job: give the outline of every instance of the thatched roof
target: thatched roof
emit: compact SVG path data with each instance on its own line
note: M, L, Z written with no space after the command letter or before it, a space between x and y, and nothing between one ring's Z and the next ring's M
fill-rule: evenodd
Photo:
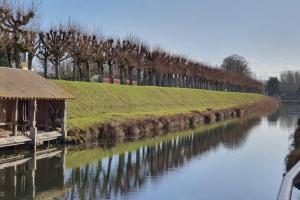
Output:
M35 72L27 70L16 69L0 67L0 99L38 99L42 100L51 99L69 99L74 98L72 95L66 92L61 88L57 86L53 83L44 78Z

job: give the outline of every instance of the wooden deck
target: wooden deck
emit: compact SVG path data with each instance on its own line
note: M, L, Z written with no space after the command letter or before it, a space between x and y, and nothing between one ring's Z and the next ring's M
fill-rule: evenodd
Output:
M27 136L10 136L12 137L0 138L0 148L3 147L16 146L24 144L33 141Z
M37 141L38 143L42 142L47 141L55 140L63 136L62 135L62 134L56 131L52 131L54 132L46 132L38 133L37 136Z
M30 137L26 136L9 136L11 137L1 138L0 139L0 148L7 147L22 145L27 143L31 143L32 141L32 139ZM56 131L52 131L54 132L41 132L37 134L37 144L47 141L55 140L63 136L62 135L62 134Z
M0 164L0 169L4 169L10 167L21 165L29 161L30 160L32 159L30 158L24 158L24 159L12 161L5 163L5 162Z
M14 156L8 158L0 159L0 169L16 166L23 164L33 159L38 160L46 158L50 158L58 155L62 153L62 151L55 148L54 148L52 149L51 149L35 152L35 158L31 157L25 157L24 155Z

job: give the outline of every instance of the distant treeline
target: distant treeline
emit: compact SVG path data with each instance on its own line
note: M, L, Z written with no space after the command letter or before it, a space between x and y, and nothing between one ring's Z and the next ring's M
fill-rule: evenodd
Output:
M285 71L280 74L280 93L294 93L298 91L299 91L300 87L300 72L298 71Z
M249 92L262 92L262 84L248 75L247 64L243 58L236 55L231 56L223 61L231 67L215 68L203 63L178 55L173 54L159 47L151 47L136 37L130 36L123 39L117 39L90 32L77 23L69 22L64 25L59 25L47 31L39 31L35 23L37 14L39 9L35 5L25 6L21 6L4 0L0 1L0 46L1 52L0 64L18 68L22 67L20 55L25 54L27 58L28 69L32 69L33 65L33 60L36 58L41 62L43 75L47 78L53 72L53 78L85 81L89 82L95 80L102 83L107 76L109 82L114 84L116 77L121 84L129 84L192 88L197 88L213 90ZM239 73L238 69L242 69L244 73Z
M280 75L280 77L279 78L275 77L270 77L268 81L266 86L266 90L268 94L273 96L274 95L295 95L300 97L300 71L283 71Z

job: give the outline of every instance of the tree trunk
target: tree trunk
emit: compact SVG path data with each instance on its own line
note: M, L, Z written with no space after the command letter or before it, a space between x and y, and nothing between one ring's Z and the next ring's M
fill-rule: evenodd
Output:
M179 85L180 80L178 74L175 74L175 87L179 87L180 83Z
M182 88L183 84L182 76L180 74L179 76L179 87Z
M76 81L77 80L76 71L76 63L77 63L74 59L73 61L73 81Z
M126 76L127 78L127 71L125 67L124 67L123 71L124 81L125 85L128 84L127 80Z
M20 61L20 50L18 46L18 42L19 38L17 34L15 32L14 35L14 49L13 47L14 54L15 68L21 68Z
M33 54L32 53L28 53L28 70L32 70Z
M157 72L156 75L156 86L161 86L161 77L159 72Z
M173 82L172 84L173 79L172 81L172 75L170 74L168 74L168 87L172 87Z
M141 83L141 69L137 69L137 85L139 85L140 87Z
M80 64L82 63L78 62L77 62L79 74L79 78L81 82L83 77L83 76Z
M189 76L186 76L186 88L189 88L190 86L190 81Z
M101 62L97 62L99 77L99 83L103 83L104 70L103 65Z
M8 50L7 53L8 66L12 68L13 67L12 64L12 56L10 50Z
M124 74L125 70L123 65L121 65L119 66L119 70L120 76L119 74L120 78L120 83L121 85L125 85L125 81Z
M190 88L194 88L194 81L193 83L194 79L193 81L193 76L190 76Z
M129 66L128 69L128 75L129 81L129 85L133 85L133 66Z
M148 70L148 85L152 86L153 84L153 72L150 70Z
M186 88L187 87L186 80L186 76L184 76L186 75L182 76L182 88Z
M152 82L152 86L155 86L156 84L156 80L157 76L156 75L156 71L152 71L152 76L151 80Z
M43 62L44 72L44 77L47 78L48 78L48 59L46 58L43 60L44 64Z
M59 67L59 60L57 59L55 59L55 64L54 62L55 66L55 78L58 80L60 80Z
M20 58L19 51L15 50L14 51L14 56L15 64L15 68L20 69L21 67L20 62Z
M195 88L195 79L192 75L191 80L191 88Z
M89 63L86 59L85 65L86 63L86 82L90 82L91 80L91 76Z
M143 75L143 79L142 83L143 81L142 85L147 85L148 81L148 80L147 76L148 78L147 72L148 71L144 70Z
M166 87L168 86L168 76L169 75L165 74L163 76L163 83L164 81L163 86Z
M148 70L148 80L147 85L151 86L152 84L152 79L153 75L151 70Z
M113 84L114 82L113 73L113 69L112 62L110 61L108 61L109 71L109 75L110 83Z

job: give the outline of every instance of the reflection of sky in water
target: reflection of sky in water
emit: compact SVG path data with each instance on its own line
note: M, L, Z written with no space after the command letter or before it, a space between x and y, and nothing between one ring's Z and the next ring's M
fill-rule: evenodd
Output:
M234 150L225 148L221 145L213 152L209 153L205 158L200 159L195 159L188 163L182 168L171 173L161 178L159 182L152 183L150 179L145 189L140 192L133 195L132 199L240 199L275 199L276 197L283 173L285 168L284 163L284 159L288 152L288 148L289 144L288 140L289 132L281 128L278 124L270 126L265 118L260 125L256 126L251 130L248 138L244 145L238 149Z

